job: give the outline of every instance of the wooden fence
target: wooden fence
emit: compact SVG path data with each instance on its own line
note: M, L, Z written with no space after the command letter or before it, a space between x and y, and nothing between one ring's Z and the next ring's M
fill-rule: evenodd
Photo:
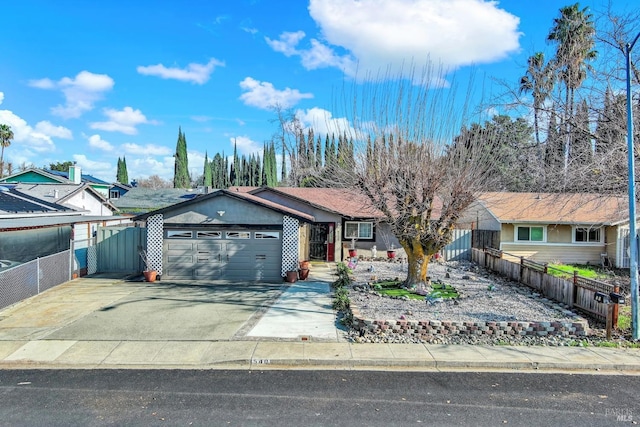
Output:
M575 272L572 278L568 280L563 278L547 274L549 268L546 264L542 264L520 257L505 253L499 250L488 248L481 250L473 248L472 253L472 261L507 278L524 284L535 290L545 297L567 305L572 308L576 308L602 320L606 320L607 312L607 304L595 302L594 298L595 292L602 292L608 294L612 292L619 292L619 287L582 277ZM614 307L613 326L617 325L618 311L617 303ZM502 258L504 254L512 258L516 257L520 259L519 263Z

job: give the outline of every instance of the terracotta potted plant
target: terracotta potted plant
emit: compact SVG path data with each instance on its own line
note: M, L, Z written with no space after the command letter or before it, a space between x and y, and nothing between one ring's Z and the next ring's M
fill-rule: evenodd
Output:
M349 258L350 256L352 258L357 256L357 251L355 245L356 238L352 236L351 241L351 246L348 250L349 254Z
M145 268L142 272L146 282L155 282L157 275L157 271L151 268L149 258L146 250L142 249L139 252L140 256L143 261Z
M394 259L396 254L395 251L394 245L392 243L387 251L387 255L388 259Z

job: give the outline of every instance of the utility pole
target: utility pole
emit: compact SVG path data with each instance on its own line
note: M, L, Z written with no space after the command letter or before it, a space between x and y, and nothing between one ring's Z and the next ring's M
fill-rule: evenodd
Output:
M638 284L638 248L636 224L636 206L634 158L635 154L633 139L633 114L631 90L631 61L630 59L631 51L640 36L639 32L633 41L625 45L626 73L627 117L627 142L628 148L629 206L630 248L630 266L632 317L632 338L636 340L640 339L640 334L638 314L639 291Z

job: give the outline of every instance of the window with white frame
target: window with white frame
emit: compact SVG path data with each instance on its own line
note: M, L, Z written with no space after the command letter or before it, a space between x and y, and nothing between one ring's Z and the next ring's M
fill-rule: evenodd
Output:
M120 194L118 190L110 190L110 199L118 199Z
M373 222L345 222L345 228L344 235L345 239L373 239Z
M574 227L574 232L573 234L575 243L598 243L602 242L602 233L601 228L597 227Z
M197 231L197 233L196 238L201 239L221 239L222 237L222 232L220 231Z
M535 226L523 225L521 226L516 226L516 241L521 242L542 242L546 241L545 234L545 230L546 231L544 226Z

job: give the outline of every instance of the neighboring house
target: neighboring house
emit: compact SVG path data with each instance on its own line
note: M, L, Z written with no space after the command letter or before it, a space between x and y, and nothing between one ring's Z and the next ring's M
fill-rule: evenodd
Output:
M147 234L147 253L151 265L163 278L176 279L220 279L240 281L265 281L280 282L287 271L298 270L300 229L301 224L315 222L313 216L250 194L226 190L217 190L179 203L139 215L133 220L146 222Z
M14 187L17 192L31 196L44 201L55 203L74 209L84 215L106 216L113 215L118 209L102 195L87 183L75 184L32 184L18 183Z
M136 214L143 213L166 207L171 205L195 198L197 196L204 193L206 189L176 189L172 188L154 189L139 187L132 187L118 198L111 201L122 213Z
M485 193L466 211L465 220L473 223L476 230L492 230L499 233L499 249L513 255L530 259L540 262L560 262L570 264L590 263L595 264L606 262L615 267L628 267L628 201L626 197L621 197L593 194L514 193Z
M121 198L124 195L134 187L125 184L117 183L112 184L112 185L109 190L109 200L113 200Z
M98 226L116 225L130 222L129 218L117 217L110 214L106 216L90 216L64 205L44 200L16 190L17 185L5 184L0 187L0 259L22 263L69 249L71 240L85 240L92 236ZM87 246L87 242L76 246L77 251ZM80 270L86 269L86 265L79 265Z
M101 194L106 198L109 196L109 188L112 186L106 182L87 174L82 174L80 166L73 165L69 168L69 172L65 172L33 168L27 169L0 179L0 183L17 183L40 184L46 183L57 184L74 184L87 183L95 190Z

